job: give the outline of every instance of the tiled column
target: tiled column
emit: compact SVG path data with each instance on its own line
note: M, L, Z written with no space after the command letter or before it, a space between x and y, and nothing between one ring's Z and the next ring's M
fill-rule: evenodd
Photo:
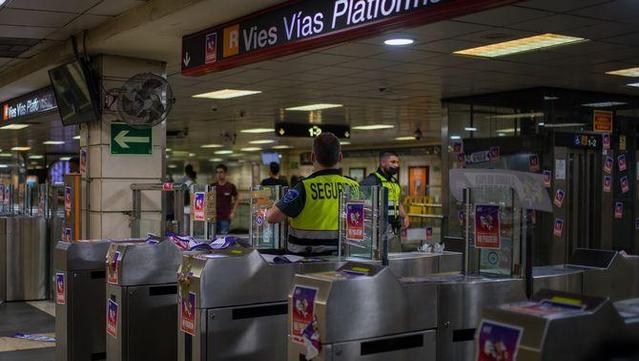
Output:
M130 237L131 231L132 192L129 186L134 183L160 183L165 173L166 128L164 122L152 128L152 155L111 155L111 123L121 121L115 108L103 110L102 117L99 121L80 126L80 146L88 151L87 169L82 178L83 190L83 237L89 239L118 239ZM105 104L106 90L120 88L127 79L139 73L149 72L161 76L165 76L165 63L162 62L106 55L99 57L95 63L102 80L102 103ZM161 198L159 192L142 192L142 232L148 229L145 225L153 224L153 231L158 232L161 218Z

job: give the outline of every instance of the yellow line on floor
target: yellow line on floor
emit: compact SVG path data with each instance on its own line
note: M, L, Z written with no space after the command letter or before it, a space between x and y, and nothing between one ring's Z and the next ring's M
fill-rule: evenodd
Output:
M13 338L14 337L0 337L0 352L20 351L34 349L55 347L55 343L51 342L45 342L29 340ZM53 333L48 333L46 334L38 334L41 335L54 337L56 335Z

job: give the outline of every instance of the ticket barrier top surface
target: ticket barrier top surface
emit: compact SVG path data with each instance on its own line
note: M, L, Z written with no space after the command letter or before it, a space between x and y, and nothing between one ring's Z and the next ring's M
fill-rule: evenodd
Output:
M176 274L181 258L182 252L174 243L169 240L165 240L158 243L150 242L116 242L110 244L106 259L107 265L109 268L110 279L112 274L115 279L113 283L121 286L138 285L145 285L171 283L176 283ZM118 258L117 272L114 273L110 267L116 266L112 262Z
M128 242L141 242L145 241L132 239L126 240L112 240L104 239L102 240L82 240L69 242L65 241L59 241L56 246L54 260L55 269L62 271L77 271L99 269L104 269L105 256L111 243Z
M597 354L605 343L621 341L630 335L618 311L609 299L602 297L595 297L557 291L543 290L535 295L531 301L512 303L486 309L481 313L483 317L476 334L476 341L478 345L479 359L494 353L505 352L523 361L542 360L584 360Z

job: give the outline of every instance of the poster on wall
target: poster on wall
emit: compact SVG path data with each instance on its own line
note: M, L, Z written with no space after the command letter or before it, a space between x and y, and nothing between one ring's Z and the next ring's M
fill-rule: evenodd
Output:
M593 132L602 132L611 133L613 130L613 112L609 111L595 110L593 112Z
M429 181L428 179L429 167L409 167L409 197L418 197L426 195L426 189L428 185Z
M517 360L517 354L523 331L521 327L497 322L490 320L482 319L479 326L477 337L477 361L513 361Z
M501 245L500 238L500 230L499 205L477 204L475 207L475 218L474 222L475 238L475 248L494 249L500 249Z
M360 243L364 240L364 202L348 202L346 205L346 240L348 241Z

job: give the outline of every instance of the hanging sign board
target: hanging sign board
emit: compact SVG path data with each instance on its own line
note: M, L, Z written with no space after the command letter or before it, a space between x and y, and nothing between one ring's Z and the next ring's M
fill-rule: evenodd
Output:
M210 72L218 71L352 40L362 37L369 37L395 29L427 24L517 2L513 0L315 0L293 0L258 12L248 16L183 37L182 42L181 67L183 75L200 75Z
M325 132L331 132L339 138L349 139L351 134L350 126L346 125L318 124L290 123L284 122L280 122L275 124L276 136L287 137L307 137L314 138Z
M53 90L50 86L21 97L7 101L2 106L2 126L6 123L19 118L54 110L57 106Z
M593 114L593 132L613 133L613 112L607 111L595 110Z

